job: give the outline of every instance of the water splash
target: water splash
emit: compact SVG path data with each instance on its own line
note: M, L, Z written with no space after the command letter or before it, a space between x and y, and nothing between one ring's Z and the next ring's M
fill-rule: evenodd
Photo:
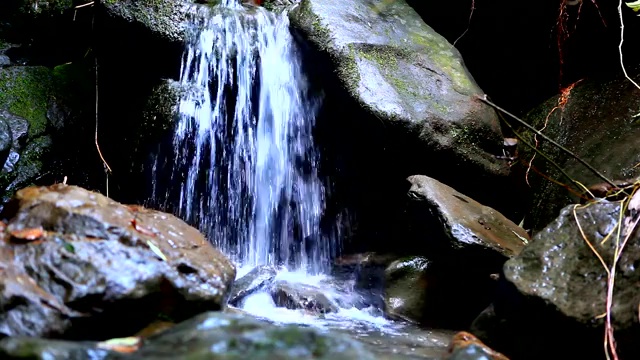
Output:
M180 117L173 143L177 156L174 177L182 179L178 214L187 220L197 224L220 248L237 261L245 265L282 264L315 272L325 270L332 254L336 249L335 242L320 233L320 221L324 208L324 189L318 175L318 157L313 140L313 129L318 101L310 96L295 44L289 32L288 17L283 14L274 14L257 7L244 8L235 1L224 1L222 5L214 7L196 7L192 15L188 44L183 57L180 82L185 86L196 90L184 92L179 104Z

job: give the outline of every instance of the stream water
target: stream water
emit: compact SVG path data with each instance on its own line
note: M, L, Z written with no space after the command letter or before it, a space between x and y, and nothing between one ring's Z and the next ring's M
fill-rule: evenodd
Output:
M246 7L233 0L226 0L216 7L196 6L192 13L189 42L184 53L180 80L183 86L192 89L183 94L179 104L180 119L173 142L176 162L174 178L182 180L178 212L182 218L198 225L214 243L237 263L239 278L258 265L273 265L282 269L275 279L316 287L339 307L338 311L320 316L303 311L277 307L267 290L247 296L240 306L244 311L275 322L300 324L347 331L354 336L374 342L385 338L394 353L401 347L412 355L416 348L442 350L447 337L430 334L409 337L409 327L386 319L379 308L356 306L359 296L348 279L335 279L328 275L332 260L339 249L339 235L334 231L321 231L320 224L325 202L324 186L318 174L318 157L313 138L315 116L321 99L310 94L295 43L289 31L289 23L286 14L275 14L258 7Z

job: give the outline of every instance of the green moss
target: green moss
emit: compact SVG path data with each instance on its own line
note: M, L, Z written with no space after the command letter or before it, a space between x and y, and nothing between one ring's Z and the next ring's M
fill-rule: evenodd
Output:
M420 47L439 68L443 70L452 81L456 90L463 94L470 94L474 93L475 87L470 78L470 76L465 69L459 56L455 52L455 48L446 42L446 40L438 35L431 34L426 32L416 32L414 31L410 33L410 41Z
M25 119L29 122L29 136L32 137L42 134L46 130L47 124L47 119L46 114L53 89L51 71L44 67L12 67L6 69L0 70L0 107L6 108L12 113Z

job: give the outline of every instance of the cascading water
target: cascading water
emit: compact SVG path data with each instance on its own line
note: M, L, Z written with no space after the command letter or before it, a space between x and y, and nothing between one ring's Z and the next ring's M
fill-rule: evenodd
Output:
M318 102L309 92L286 15L272 13L257 7L244 7L236 1L227 0L215 7L195 6L191 16L188 45L183 56L180 83L183 90L179 104L179 120L173 141L173 171L170 184L181 183L177 211L181 217L198 226L212 241L238 264L238 276L259 265L276 265L280 271L274 280L309 285L328 298L339 310L320 319L303 311L277 307L267 288L248 296L241 305L247 312L276 321L335 326L341 329L358 329L363 326L379 331L384 328L391 332L392 323L382 317L379 308L354 305L362 302L346 282L340 284L326 274L331 260L336 255L340 220L335 218L333 230L322 234L320 222L324 209L324 189L318 173L318 157L313 140L313 129Z
M323 238L319 229L324 202L323 187L317 172L317 157L312 134L316 110L315 98L309 97L299 58L289 30L288 18L255 7L245 8L237 2L229 0L213 8L201 8L194 12L189 41L182 63L181 83L197 90L185 92L179 104L180 120L175 134L174 143L178 172L185 172L178 211L181 216L195 223L224 251L242 265L254 266L267 264L292 266L316 273L325 270L332 251L336 249L333 238Z

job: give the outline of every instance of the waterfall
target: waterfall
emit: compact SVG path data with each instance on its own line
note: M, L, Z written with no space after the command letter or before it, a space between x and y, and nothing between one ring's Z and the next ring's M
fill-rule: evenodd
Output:
M321 233L320 222L324 208L324 188L318 174L318 156L313 139L313 130L319 99L310 96L297 48L289 31L287 14L275 14L258 7L244 7L236 1L228 0L215 7L198 6L192 13L188 34L188 43L183 54L180 83L193 90L182 93L179 105L179 118L173 141L173 148L175 161L173 179L181 185L178 213L184 219L198 225L211 241L242 265L286 265L316 273L325 270L332 254L336 249L334 237Z

